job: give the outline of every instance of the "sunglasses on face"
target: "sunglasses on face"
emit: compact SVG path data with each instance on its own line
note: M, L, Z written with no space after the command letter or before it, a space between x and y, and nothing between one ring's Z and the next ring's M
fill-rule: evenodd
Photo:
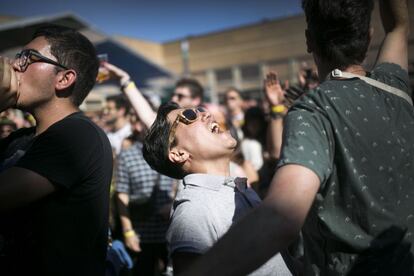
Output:
M171 145L175 138L175 135L176 129L180 121L181 122L187 125L188 125L194 122L198 119L200 113L202 112L206 112L206 110L202 107L198 107L196 108L191 108L185 109L179 112L176 118L171 127L169 137L169 147L170 149Z
M32 49L27 49L23 50L19 53L17 53L15 58L17 61L18 66L20 67L20 71L22 72L26 71L27 67L31 64L37 62L42 62L51 64L64 69L67 70L69 69L66 66L62 65L57 62L46 57L42 55L36 51Z

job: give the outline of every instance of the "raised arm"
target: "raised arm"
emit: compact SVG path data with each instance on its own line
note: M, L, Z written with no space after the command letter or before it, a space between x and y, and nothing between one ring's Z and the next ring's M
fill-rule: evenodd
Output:
M283 122L283 117L286 113L287 109L284 104L285 97L284 92L280 84L276 73L271 72L266 75L264 82L264 88L267 100L270 106L271 110L271 120L269 125L268 134L268 142L269 152L272 158L278 159L280 155L280 152L282 144Z
M121 69L112 64L108 63L104 63L101 65L110 72L112 76L118 79L122 88L123 92L127 97L139 118L144 123L147 128L149 128L155 120L156 116L156 112L154 112L149 103L131 80L129 74Z
M397 64L407 71L408 67L408 41L409 27L408 4L408 0L379 0L381 17L385 33L385 37L378 56L377 63L389 62Z

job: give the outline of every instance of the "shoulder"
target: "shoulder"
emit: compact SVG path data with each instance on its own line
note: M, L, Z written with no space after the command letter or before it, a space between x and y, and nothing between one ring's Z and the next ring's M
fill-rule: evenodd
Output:
M7 147L11 144L17 140L26 139L32 139L34 135L35 131L35 128L33 127L29 128L22 128L15 131L10 134L10 135L3 139L0 139L0 153Z
M72 135L80 135L85 137L89 134L105 135L104 131L100 128L87 117L80 112L76 112L66 117L49 128L52 131L72 131ZM86 133L82 132L86 130Z
M175 200L173 214L170 221L170 225L167 234L167 238L171 252L179 251L180 252L184 252L203 253L217 241L218 237L215 227L207 208L205 208L203 204L195 200L183 199L181 200Z
M394 87L405 91L409 91L409 77L408 72L398 65L393 63L381 63L376 65L374 69L370 72L370 77L379 81L387 84Z
M408 72L401 67L400 65L392 63L380 63L375 66L371 72L372 73L379 74L383 74L393 76L404 75L408 75Z
M179 228L184 225L193 224L204 224L212 218L209 214L209 207L210 202L206 196L203 196L203 189L192 188L190 189L185 189L178 191L175 199L173 205L173 213L171 219L171 225Z
M77 112L72 114L57 122L40 135L39 134L39 138L52 139L57 142L60 143L70 144L71 146L76 147L83 144L87 144L91 146L105 145L110 147L107 137L102 129L101 129L88 118L81 113Z

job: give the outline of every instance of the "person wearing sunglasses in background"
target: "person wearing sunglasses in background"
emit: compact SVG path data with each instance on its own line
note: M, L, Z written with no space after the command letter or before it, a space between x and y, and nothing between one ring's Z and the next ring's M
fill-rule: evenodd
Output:
M109 188L112 171L112 159L111 146L104 132L79 111L78 107L82 102L94 85L99 65L94 47L86 37L71 29L55 26L46 26L37 30L32 39L16 57L12 62L0 57L0 111L12 107L31 113L36 120L36 127L17 130L0 142L0 275L104 275L107 244L109 197Z
M122 90L129 100L133 108L136 112L138 116L147 128L149 128L155 120L156 114L147 100L141 93L127 72L116 66L107 62L100 64L104 69L108 71L112 78L118 79ZM175 87L174 92L171 96L171 100L183 108L188 108L200 106L203 104L204 89L196 79L184 78L177 81Z
M150 166L162 174L178 179L183 179L183 186L178 190L173 207L173 212L167 234L167 239L169 246L169 252L172 257L174 273L181 273L196 259L209 249L233 224L260 202L259 198L252 189L246 187L246 179L229 177L229 165L232 154L236 146L236 141L228 131L223 132L210 113L201 107L195 108L180 108L176 103L168 103L160 107L157 117L145 138L143 150L144 157ZM280 254L276 256L256 271L253 275L291 275Z

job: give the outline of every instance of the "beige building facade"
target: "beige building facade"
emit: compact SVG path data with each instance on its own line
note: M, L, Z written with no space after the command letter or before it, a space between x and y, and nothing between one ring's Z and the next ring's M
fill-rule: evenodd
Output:
M297 82L297 73L303 63L313 66L312 56L307 53L304 33L306 26L305 18L302 14L285 18L272 20L264 20L257 23L200 35L192 36L162 43L158 43L121 36L110 37L141 57L171 73L172 78L165 80L155 78L148 89L167 99L173 88L175 79L184 76L188 76L198 79L206 89L206 98L214 102L218 102L229 87L234 87L242 91L244 96L261 97L262 84L264 76L270 70L278 72L281 80L288 80L293 84ZM372 18L372 26L375 31L365 64L368 71L372 67L384 36L377 6ZM409 39L409 58L411 83L414 87L414 16L411 16L410 21L411 31ZM97 44L101 39L109 37L85 26L82 30L84 34ZM88 24L76 17L72 22L64 18L57 21L63 24L76 25ZM2 25L10 21L17 20L13 17L0 16L0 30ZM409 15L414 14L414 3L409 0ZM9 48L2 51L4 55L15 52L17 48Z
M267 20L254 24L186 38L167 42L160 44L123 37L117 37L117 39L147 58L179 76L186 75L196 78L204 85L212 101L217 101L229 86L239 88L245 95L252 95L258 97L262 88L262 81L267 71L273 70L278 72L282 80L288 80L292 83L297 82L297 73L304 61L309 65L313 65L312 56L307 53L304 33L306 28L306 22L303 14L286 18L274 20ZM365 63L368 70L372 67L384 35L377 6L372 17L372 26L374 30L374 34L369 52ZM414 17L411 15L411 32L409 40L409 61L411 65L411 76L413 85L414 59ZM410 1L409 14L414 14L414 5Z

